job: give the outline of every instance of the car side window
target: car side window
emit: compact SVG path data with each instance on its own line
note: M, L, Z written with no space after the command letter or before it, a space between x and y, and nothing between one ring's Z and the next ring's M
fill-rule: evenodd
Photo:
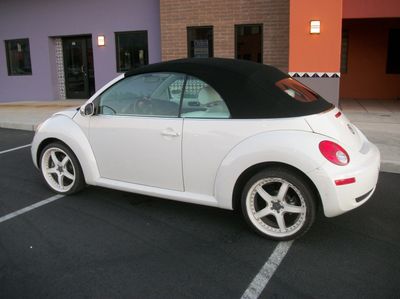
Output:
M98 114L107 115L124 115L145 116L178 117L180 101L183 89L183 84L185 76L181 74L169 73L149 73L128 77L118 82L99 96L98 101Z
M230 114L229 110L224 101L218 93L209 85L203 81L198 79L194 77L188 76L186 81L181 110L181 117L188 118L218 118L226 119L224 118L230 118Z

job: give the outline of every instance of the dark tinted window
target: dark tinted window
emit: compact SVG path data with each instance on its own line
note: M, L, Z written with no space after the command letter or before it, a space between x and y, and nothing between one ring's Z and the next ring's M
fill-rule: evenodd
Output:
M342 37L341 56L341 73L347 73L348 65L348 51L349 35L348 30L345 30L345 28L342 32Z
M213 27L187 27L188 47L188 58L206 58L213 57Z
M389 32L388 46L387 59L387 63L386 72L390 74L399 74L400 72L400 29L391 29Z
M262 25L236 25L235 28L236 53L236 58L239 59L248 60L261 63L262 61Z
M286 78L277 82L276 85L279 88L284 92L296 100L302 102L312 102L318 100L319 98L318 94L317 94L310 89L299 82L291 78Z
M8 73L11 77L11 75L31 75L32 73L30 54L29 39L17 39L15 40L9 40L5 41L6 53L7 59Z
M119 32L115 33L116 44L117 60L117 72L125 72L129 70L137 68L144 65L148 65L148 48L147 31L133 31L131 32Z

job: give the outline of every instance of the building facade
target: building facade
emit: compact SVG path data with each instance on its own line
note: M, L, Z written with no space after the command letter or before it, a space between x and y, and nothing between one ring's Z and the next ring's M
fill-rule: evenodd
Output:
M217 57L247 59L276 66L284 71L288 72L289 34L289 0L250 0L246 1L236 0L221 0L217 1L209 0L160 0L161 37L162 59L167 60L185 57Z
M1 0L0 8L0 101L7 102L11 101L32 100L46 101L70 98L88 98L94 91L119 74L130 68L143 64L158 62L161 58L160 45L160 35L159 0L117 0L113 1L97 0L77 1L48 0L22 1ZM98 46L98 38L104 38L105 46Z
M400 99L400 2L397 0L368 1L358 0L345 0L343 6L342 47L342 57L340 91L340 99Z
M76 1L44 0L14 2L10 0L2 0L0 4L0 40L4 41L0 49L0 102L24 100L47 100L77 98L87 98L107 81L129 69L160 61L189 57L220 57L242 59L273 65L314 89L331 102L338 104L339 99L400 99L400 2L396 0L217 0L116 0L112 2L101 0Z

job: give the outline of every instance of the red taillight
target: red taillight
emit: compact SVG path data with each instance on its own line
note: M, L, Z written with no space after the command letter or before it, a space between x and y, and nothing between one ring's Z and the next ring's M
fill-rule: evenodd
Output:
M350 159L348 153L339 145L333 142L325 140L319 143L319 147L320 151L325 158L331 162L337 165L342 166L347 165L350 161Z

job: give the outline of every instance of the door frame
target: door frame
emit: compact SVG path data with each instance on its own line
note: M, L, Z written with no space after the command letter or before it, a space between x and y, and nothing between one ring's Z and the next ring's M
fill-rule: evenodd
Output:
M64 73L65 95L66 99L88 99L94 92L94 72L93 51L91 55L89 55L88 46L89 42L92 47L92 34L85 34L83 35L65 36L61 37L62 41L63 61ZM84 74L84 89L82 92L78 92L72 93L69 89L68 82L67 63L66 50L67 52L66 43L67 41L79 40L82 45L82 71ZM90 64L91 68L89 69ZM93 78L89 77L92 76Z

